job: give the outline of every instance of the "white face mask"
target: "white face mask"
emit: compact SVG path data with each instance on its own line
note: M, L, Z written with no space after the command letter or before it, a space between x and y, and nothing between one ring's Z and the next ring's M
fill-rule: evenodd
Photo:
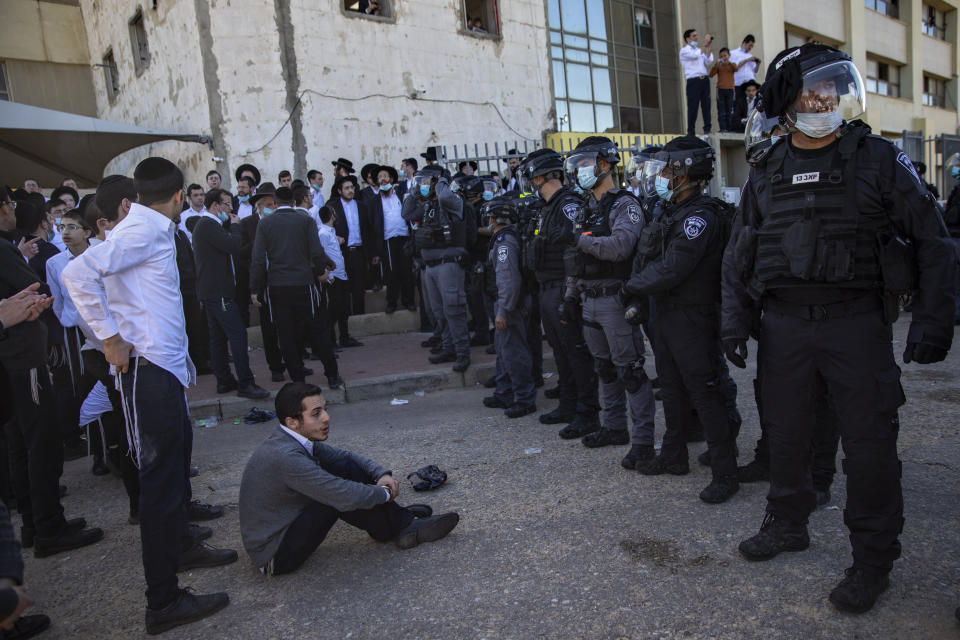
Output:
M829 135L839 128L843 121L839 110L822 113L797 113L795 127L804 134L812 138L822 138Z

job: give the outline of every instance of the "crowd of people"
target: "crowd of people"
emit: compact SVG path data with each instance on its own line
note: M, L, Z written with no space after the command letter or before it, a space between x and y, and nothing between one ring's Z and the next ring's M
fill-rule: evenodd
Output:
M903 507L897 451L898 409L905 401L893 355L891 328L904 297L912 295L912 320L902 360L924 364L944 360L952 342L959 264L936 202L907 157L860 122L862 81L848 55L813 43L781 52L770 66L761 94L766 117L778 121L779 133L756 138L747 151L752 167L738 210L705 193L714 170L715 149L692 134L634 152L621 169L623 150L605 136L587 136L565 157L550 149L509 156L506 176L478 175L475 161L444 167L432 149L395 167L368 163L357 172L345 157L333 161L333 186L324 194L324 173L311 169L303 181L285 170L271 183L250 163L236 168L234 194L215 170L187 186L180 168L163 158L147 158L128 176L110 175L83 199L66 183L45 199L33 181L0 197L0 362L6 378L4 500L22 514L21 544L40 558L98 542L103 530L63 516L60 480L64 458L91 447L95 472L119 474L129 496L130 524L139 524L147 589L146 630L152 634L204 618L228 605L227 593L195 594L178 586L178 571L234 563L238 553L205 544L212 531L189 523L220 516L223 509L191 500L192 428L183 391L203 372L216 376L218 392L265 399L250 368L246 329L255 308L273 382L290 381L275 396L278 426L247 462L240 488L240 527L245 551L262 574L279 575L299 568L339 518L403 549L442 538L458 524L457 513L434 515L428 505L397 506L398 485L388 469L366 458L325 444L331 424L307 359L320 360L329 389L341 387L336 351L361 345L349 332L349 315L365 313L367 291L384 286L388 313L419 310L431 362L469 369L471 347L486 346L498 357L483 404L513 420L536 412L545 337L553 352L559 385L543 393L558 404L539 415L540 423L562 425L558 435L592 448L630 444L621 466L647 476L689 474L688 442L707 440L699 461L713 472L698 498L712 505L732 500L744 482L770 481L761 530L738 545L742 556L757 561L809 547L808 516L830 500L838 444L843 441L853 563L829 597L842 611L865 612L874 606L900 553ZM762 431L751 462L738 465L738 392L725 363L745 368L749 338L759 344L754 395ZM6 510L0 505L0 576L16 584L0 589L0 615L19 616L26 604L19 551ZM658 450L653 430L658 398L667 426ZM956 228L960 198L953 190L944 217ZM50 623L44 616L26 616L18 623L35 632ZM647 377L645 341L652 345L656 379Z

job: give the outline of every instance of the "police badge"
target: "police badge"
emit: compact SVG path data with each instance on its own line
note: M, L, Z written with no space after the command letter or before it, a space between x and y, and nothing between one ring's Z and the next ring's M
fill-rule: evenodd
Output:
M508 255L508 250L506 246L500 246L497 251L498 261L501 262L506 262Z
M635 224L639 224L641 220L641 213L639 208L635 205L631 205L628 209L628 215L630 220Z
M702 218L698 216L690 216L684 220L684 233L688 239L692 240L698 237L706 229L706 221Z

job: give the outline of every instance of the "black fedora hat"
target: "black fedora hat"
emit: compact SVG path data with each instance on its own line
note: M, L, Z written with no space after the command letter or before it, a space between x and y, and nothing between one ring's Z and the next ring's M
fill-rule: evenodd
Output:
M347 170L347 172L351 174L355 173L352 162L342 157L331 163L336 169L341 167Z
M376 168L376 172L377 176L381 171L387 171L391 179L392 183L396 184L399 180L399 175L397 170L393 167L389 165L382 165Z
M429 161L437 161L437 146L431 146L427 148L425 153L422 153L419 155Z
M379 170L379 165L376 163L368 163L361 168L360 175L365 182L371 174L375 180L376 174Z
M252 164L245 163L238 167L235 172L235 178L238 183L243 172L248 171L252 173L255 185L253 186L259 185L261 181L261 175L258 169Z
M250 198L249 203L253 207L257 201L266 196L275 196L277 190L275 186L272 182L265 182L257 187L256 194Z
M458 170L462 171L465 166L469 164L475 172L478 170L478 162L471 160L469 161L461 161L458 165Z

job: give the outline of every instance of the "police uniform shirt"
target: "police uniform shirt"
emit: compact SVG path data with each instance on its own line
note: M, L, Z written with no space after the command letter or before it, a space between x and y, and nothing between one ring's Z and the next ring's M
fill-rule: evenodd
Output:
M489 258L494 268L498 295L495 305L496 315L507 318L519 306L522 295L522 286L520 246L516 233L511 233L507 229L517 230L514 224L498 231L494 237Z

